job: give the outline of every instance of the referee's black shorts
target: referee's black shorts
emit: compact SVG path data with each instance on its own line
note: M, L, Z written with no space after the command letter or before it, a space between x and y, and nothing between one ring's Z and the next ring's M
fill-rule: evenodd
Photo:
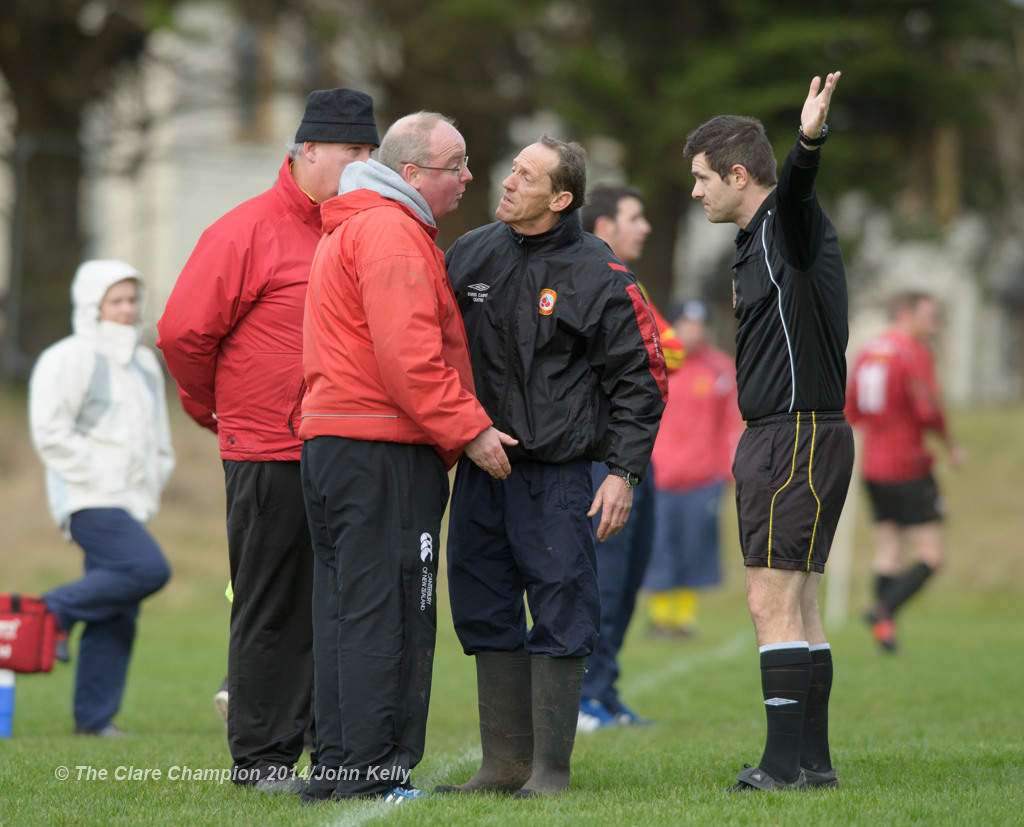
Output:
M854 462L854 443L851 429L841 411L817 412L810 411L774 415L749 421L738 445L733 467L741 547L746 566L823 572L849 487Z
M923 477L901 483L881 483L864 480L871 504L874 522L894 522L901 526L910 526L943 521L944 505L935 480L930 473Z

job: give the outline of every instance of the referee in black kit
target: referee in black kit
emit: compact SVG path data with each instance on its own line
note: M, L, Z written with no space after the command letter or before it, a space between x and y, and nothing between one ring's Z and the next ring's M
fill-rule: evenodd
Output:
M738 224L733 285L739 408L748 426L738 445L734 465L740 540L746 567L746 591L758 642L767 726L765 748L758 766L744 768L730 792L838 786L828 744L828 705L833 673L831 652L822 628L818 599L819 585L850 482L854 450L852 432L844 417L848 304L845 271L836 232L816 200L814 183L827 133L826 116L840 72L813 79L801 113L798 138L777 179L773 150L760 122L744 117L720 115L690 134L684 152L696 181L692 196L702 202L709 222Z

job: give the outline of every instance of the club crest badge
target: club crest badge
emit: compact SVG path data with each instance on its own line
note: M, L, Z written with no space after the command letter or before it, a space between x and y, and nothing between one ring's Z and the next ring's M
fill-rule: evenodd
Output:
M557 293L553 290L545 288L541 291L539 301L539 313L546 316L550 315L553 311L557 298Z

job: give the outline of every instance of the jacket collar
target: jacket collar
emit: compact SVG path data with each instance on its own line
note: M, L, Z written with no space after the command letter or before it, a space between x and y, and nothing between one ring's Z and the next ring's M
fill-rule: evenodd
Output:
M776 190L773 189L766 197L747 226L738 231L735 239L735 243L738 248L743 246L764 220L766 216L776 206Z
M578 209L564 217L549 230L543 233L532 235L523 235L506 226L510 239L518 246L528 247L532 251L540 252L558 249L569 245L577 240L582 234L582 227Z
M290 211L296 214L306 223L322 232L322 223L320 213L320 205L312 200L297 184L292 174L290 159L286 157L278 173L278 193Z

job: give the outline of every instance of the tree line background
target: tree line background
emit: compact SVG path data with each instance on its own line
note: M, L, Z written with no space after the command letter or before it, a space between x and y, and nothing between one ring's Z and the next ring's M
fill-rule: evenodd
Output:
M261 101L287 82L301 96L318 87L357 86L373 93L379 125L425 107L454 115L468 143L475 178L456 213L442 223L442 247L467 229L493 219L491 169L522 144L512 132L517 121L540 111L558 115L566 137L592 146L612 147L626 180L644 189L653 232L636 270L658 305L670 297L680 222L690 202L692 179L681 149L691 129L718 113L748 114L762 119L781 159L791 146L810 77L839 68L844 73L829 118L828 171L818 181L825 202L851 191L861 191L909 237L938 237L963 212L982 213L993 239L1020 234L1024 205L1024 10L1023 0L784 0L769 4L753 0L696 4L667 0L312 0L4 0L0 5L0 119L10 125L0 144L14 193L2 221L10 225L10 280L0 308L0 378L23 379L39 351L68 332L67 286L90 245L80 190L89 164L103 164L127 172L144 160L145 140L125 151L118 138L126 129L141 135L176 105L215 106L210 86L227 87L242 118L258 134ZM238 37L222 46L237 53L238 77L212 82L195 67L153 49L154 39L168 30L189 38L178 13L186 4L228 6L239 19ZM191 89L191 103L164 104L146 99L138 74L161 60ZM285 29L301 40L303 60L283 80L273 67L277 42ZM1024 305L1023 272L1010 292ZM728 291L727 279L707 289ZM353 83L353 66L366 84Z

